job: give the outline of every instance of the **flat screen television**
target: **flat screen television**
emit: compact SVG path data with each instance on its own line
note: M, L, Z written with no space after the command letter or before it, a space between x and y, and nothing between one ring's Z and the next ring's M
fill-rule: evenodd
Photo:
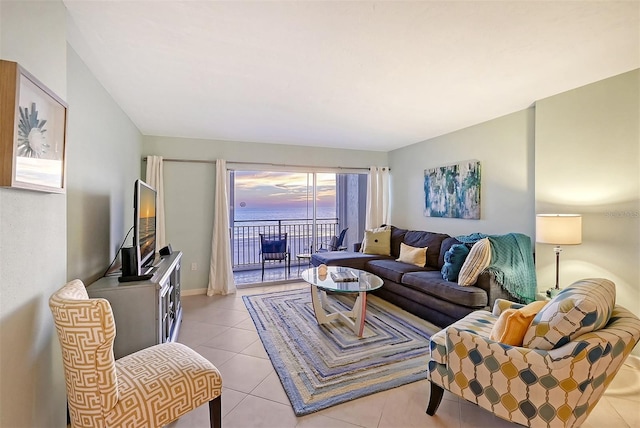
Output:
M139 247L139 258L138 263L140 276L147 273L150 269L155 257L156 249L156 190L143 181L138 179L135 183L134 194L134 230L133 245Z

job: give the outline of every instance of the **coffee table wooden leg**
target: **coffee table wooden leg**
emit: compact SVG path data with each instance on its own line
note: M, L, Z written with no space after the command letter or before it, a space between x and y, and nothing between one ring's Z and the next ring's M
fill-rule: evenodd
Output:
M357 310L357 314L355 323L354 327L358 328L357 335L362 338L364 332L364 328L366 316L366 310L367 292L360 292L358 297L355 303L354 310ZM355 307L358 306L358 309Z
M357 336L362 337L364 331L364 327L366 316L366 307L367 293L363 291L358 294L353 307L351 311L342 311L328 312L332 309L327 300L326 293L315 286L311 284L311 290L312 304L318 324L327 324L334 320L339 319L350 327Z
M324 308L326 305L326 295L324 291L320 290L315 286L311 284L311 291L312 303L315 315L317 320L319 324L324 324L329 322L332 320L326 315L328 315ZM318 294L322 293L322 295Z

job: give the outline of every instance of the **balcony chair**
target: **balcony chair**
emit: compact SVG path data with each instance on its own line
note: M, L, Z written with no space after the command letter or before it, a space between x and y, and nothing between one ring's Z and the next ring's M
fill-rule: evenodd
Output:
M264 281L265 262L273 262L271 261L285 262L285 279L287 276L287 269L290 276L290 265L291 261L290 257L290 253L287 242L287 233L274 235L260 234L260 252L262 268L262 281Z
M343 251L347 249L343 244L348 228L344 228L338 236L333 236L329 242L321 243L318 249L318 252L339 251ZM326 249L325 247L326 244Z
M511 422L530 427L576 427L584 422L640 338L640 320L631 312L615 303L615 284L604 279L587 279L575 283L562 291L537 312L531 308L543 301L524 306L500 299L496 300L492 313L487 311L475 311L432 336L430 345L431 355L428 367L431 392L427 413L433 417L438 407L445 389Z
M219 372L213 364L191 349L179 343L167 343L153 346L115 360L113 352L113 345L116 333L114 319L109 301L102 299L89 299L84 285L79 279L68 283L50 297L49 302L62 351L71 427L160 427L168 424L208 401L211 427L221 428L221 405L222 379Z

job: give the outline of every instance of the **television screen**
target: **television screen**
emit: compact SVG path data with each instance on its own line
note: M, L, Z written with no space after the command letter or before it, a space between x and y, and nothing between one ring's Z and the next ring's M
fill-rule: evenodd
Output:
M134 192L134 246L139 246L139 250L140 258L138 262L139 270L139 274L145 274L154 259L156 250L156 190L141 180L136 180Z

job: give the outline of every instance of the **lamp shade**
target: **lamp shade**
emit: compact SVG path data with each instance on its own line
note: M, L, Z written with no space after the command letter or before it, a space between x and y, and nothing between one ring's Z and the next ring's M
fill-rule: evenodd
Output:
M538 214L536 217L536 242L540 243L558 245L574 245L581 244L582 240L582 219L581 215L575 214Z

